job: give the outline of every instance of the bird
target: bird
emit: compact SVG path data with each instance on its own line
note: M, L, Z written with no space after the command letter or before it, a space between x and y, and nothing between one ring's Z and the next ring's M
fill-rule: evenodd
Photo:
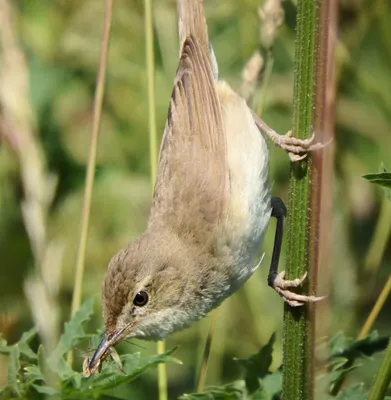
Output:
M306 276L292 280L285 280L285 273L278 270L286 208L282 199L272 196L269 174L269 150L266 137L288 152L292 162L305 158L306 152L321 149L322 143L313 144L314 135L308 139L302 140L293 137L291 132L280 136L255 114L241 97L219 76L216 58L209 41L202 0L177 0L180 56L159 154L157 172L152 204L146 229L137 239L125 245L110 261L102 286L102 309L105 328L101 343L85 365L88 377L96 371L115 345L125 339L134 338L160 340L200 319L240 288L252 275L259 265L256 261L270 218L277 218L275 239L267 283L292 307L319 301L321 297L301 295L288 290L301 284Z

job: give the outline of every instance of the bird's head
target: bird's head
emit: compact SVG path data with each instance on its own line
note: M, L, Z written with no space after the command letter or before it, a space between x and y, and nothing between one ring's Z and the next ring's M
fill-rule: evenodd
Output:
M183 328L193 319L189 310L187 298L189 292L188 287L191 277L180 267L188 263L188 256L180 244L171 238L169 246L166 242L168 238L163 235L151 235L145 234L134 242L130 243L111 259L102 287L102 302L105 331L101 342L89 364L90 371L106 357L111 347L125 339L132 338L139 338L157 340L165 337L174 331Z

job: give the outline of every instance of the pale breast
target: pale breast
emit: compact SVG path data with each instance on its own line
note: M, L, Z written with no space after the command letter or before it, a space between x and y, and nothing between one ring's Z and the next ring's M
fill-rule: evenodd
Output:
M254 271L255 258L259 252L271 214L269 174L269 152L266 140L259 131L244 100L234 93L226 83L218 81L216 85L220 101L227 140L227 152L230 177L230 196L228 213L223 229L222 240L225 240L233 261L229 271L233 286L240 286Z

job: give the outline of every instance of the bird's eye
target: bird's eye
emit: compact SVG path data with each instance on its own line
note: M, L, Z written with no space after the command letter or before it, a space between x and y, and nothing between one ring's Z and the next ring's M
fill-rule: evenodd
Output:
M140 307L144 306L148 303L149 297L147 292L145 291L139 291L135 296L133 300L133 304Z

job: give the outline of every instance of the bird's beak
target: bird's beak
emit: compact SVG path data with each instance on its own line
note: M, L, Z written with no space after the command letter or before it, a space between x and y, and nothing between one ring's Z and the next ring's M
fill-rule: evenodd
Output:
M105 332L100 343L93 356L89 362L88 367L90 371L96 370L103 360L107 357L110 352L110 348L121 340L121 335L125 329L123 328L118 330L113 334L110 335Z

